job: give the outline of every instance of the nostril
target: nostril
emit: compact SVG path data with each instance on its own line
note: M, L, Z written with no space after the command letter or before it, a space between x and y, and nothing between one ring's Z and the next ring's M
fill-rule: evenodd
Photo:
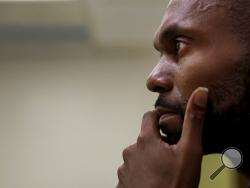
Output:
M160 93L164 93L165 91L166 90L162 87L156 87L152 90L151 91Z
M171 91L173 87L173 83L172 79L169 78L165 79L159 79L153 78L151 77L147 82L147 87L150 91L155 92L161 93Z
M162 87L157 86L151 89L150 90L150 91L160 93L164 93L166 90Z

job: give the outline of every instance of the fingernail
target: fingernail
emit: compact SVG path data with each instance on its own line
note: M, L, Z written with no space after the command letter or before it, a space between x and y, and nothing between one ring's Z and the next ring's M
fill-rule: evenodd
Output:
M208 88L200 87L195 95L194 100L195 105L196 105L201 108L205 108L207 104L208 94Z

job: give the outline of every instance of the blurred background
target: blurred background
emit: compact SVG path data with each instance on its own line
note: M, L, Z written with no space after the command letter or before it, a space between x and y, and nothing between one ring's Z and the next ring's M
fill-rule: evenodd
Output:
M0 188L112 188L117 184L116 170L122 163L122 150L127 146L135 142L140 129L141 119L144 112L152 109L157 95L147 91L145 84L148 75L159 59L158 53L154 51L152 43L154 33L160 23L165 8L167 4L166 0L75 0L42 0L38 1L26 0L0 0L0 150ZM222 187L233 188L238 187L241 177L234 171L226 169L213 181L209 181L209 177L221 164L220 155L215 155L204 158L200 188Z

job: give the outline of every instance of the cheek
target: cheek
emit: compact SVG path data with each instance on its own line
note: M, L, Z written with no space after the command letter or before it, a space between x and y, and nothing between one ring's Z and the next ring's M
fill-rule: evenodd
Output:
M179 71L176 77L176 86L185 97L188 98L194 90L198 87L207 87L209 88L211 84L217 82L215 81L219 79L217 74L216 74L213 66L212 65L206 66L208 64L195 63L191 64L191 63L187 65L184 65L177 70Z
M222 80L230 75L232 68L236 62L232 60L229 56L217 50L213 49L206 49L202 50L198 50L188 57L182 60L178 68L178 72L176 75L176 85L179 89L182 94L189 97L194 90L198 87L207 87L210 89L211 86Z
M219 66L215 64L202 62L204 63L192 63L184 65L177 70L179 71L176 77L176 86L181 94L187 99L188 99L194 90L199 87L205 87L209 88L209 96L213 102L214 110L216 112L222 112L228 108L232 105L237 105L243 96L245 91L244 90L243 73L234 70L233 66L222 66L222 64Z

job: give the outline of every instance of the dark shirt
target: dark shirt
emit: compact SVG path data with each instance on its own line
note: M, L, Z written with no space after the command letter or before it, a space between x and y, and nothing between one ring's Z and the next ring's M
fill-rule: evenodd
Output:
M250 188L250 184L249 184L247 188Z

